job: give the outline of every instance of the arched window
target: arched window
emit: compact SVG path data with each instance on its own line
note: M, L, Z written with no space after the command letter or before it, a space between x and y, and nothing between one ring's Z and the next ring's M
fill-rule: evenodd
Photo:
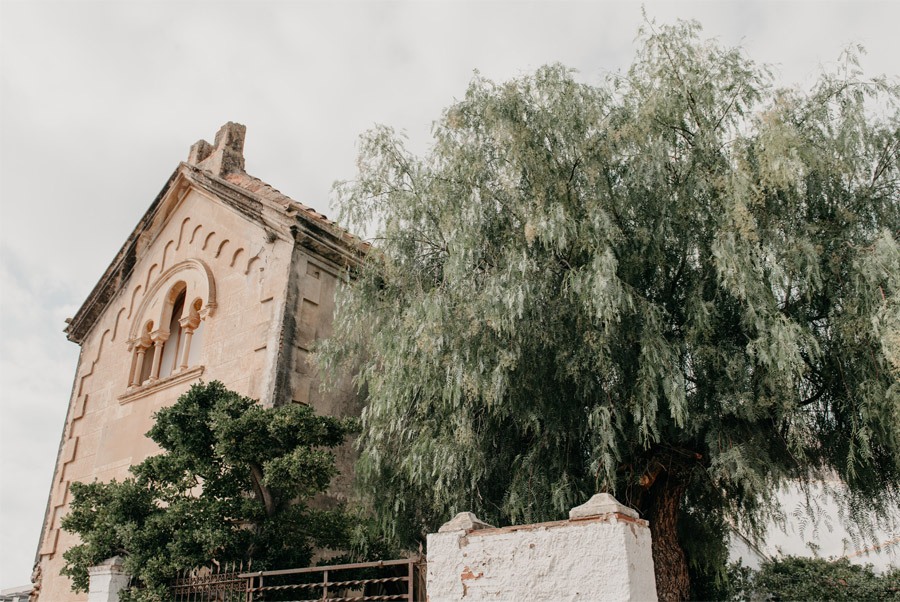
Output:
M184 309L186 293L186 289L182 289L180 293L176 293L174 289L170 295L175 294L175 298L172 304L171 315L168 326L168 337L164 344L159 374L159 378L164 378L177 371L180 365L181 358L179 352L182 348L182 328L180 323Z
M203 371L199 363L205 321L212 313L215 307L215 284L210 270L202 261L193 259L179 263L162 274L148 290L138 309L129 342L132 353L131 369L128 378L129 393L119 399L129 399L142 393L145 388L159 381L168 382Z

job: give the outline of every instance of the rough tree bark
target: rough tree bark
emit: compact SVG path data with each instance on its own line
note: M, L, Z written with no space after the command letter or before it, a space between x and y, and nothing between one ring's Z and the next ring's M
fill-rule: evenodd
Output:
M655 570L657 593L661 602L681 602L688 599L690 592L690 579L686 557L678 538L678 514L681 501L686 489L686 485L666 471L662 471L653 482L645 497L646 511L645 515L649 521L652 539L652 553Z

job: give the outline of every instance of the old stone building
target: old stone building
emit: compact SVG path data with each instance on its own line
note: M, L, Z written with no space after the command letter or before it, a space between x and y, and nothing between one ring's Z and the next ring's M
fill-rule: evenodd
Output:
M155 410L171 404L195 382L215 380L264 404L309 403L321 413L344 415L358 412L349 384L326 396L320 394L316 375L307 361L310 344L330 331L335 288L345 272L365 253L366 246L311 209L291 199L244 171L244 126L228 122L216 135L213 145L201 140L191 147L187 162L180 163L66 329L67 338L82 346L36 559L36 597L42 601L85 600L86 596L71 593L69 580L58 575L63 565L62 553L73 544L73 537L59 528L70 499L69 484L74 481L105 481L127 477L130 466L159 451L146 436ZM339 482L333 490L339 498L348 484Z

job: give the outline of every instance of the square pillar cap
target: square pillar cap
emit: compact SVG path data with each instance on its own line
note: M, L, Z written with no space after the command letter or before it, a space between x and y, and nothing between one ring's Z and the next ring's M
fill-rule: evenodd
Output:
M607 493L598 493L593 496L585 503L570 509L569 518L572 519L587 518L606 514L617 513L634 518L638 518L638 512L620 503L611 495Z
M483 522L470 512L460 512L454 518L447 522L439 528L438 532L443 533L459 531L470 531L482 529L493 528L493 526Z
M121 572L124 567L124 563L125 559L123 557L116 555L105 560L96 565L87 568L90 575L91 574Z

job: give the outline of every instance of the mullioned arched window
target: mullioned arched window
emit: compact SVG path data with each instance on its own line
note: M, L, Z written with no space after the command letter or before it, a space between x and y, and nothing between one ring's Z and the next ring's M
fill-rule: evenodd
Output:
M128 342L132 356L131 367L127 382L129 391L147 387L159 382L169 380L199 365L200 351L206 319L211 316L215 308L215 286L211 271L203 261L192 259L177 264L159 276L149 288L138 309Z

